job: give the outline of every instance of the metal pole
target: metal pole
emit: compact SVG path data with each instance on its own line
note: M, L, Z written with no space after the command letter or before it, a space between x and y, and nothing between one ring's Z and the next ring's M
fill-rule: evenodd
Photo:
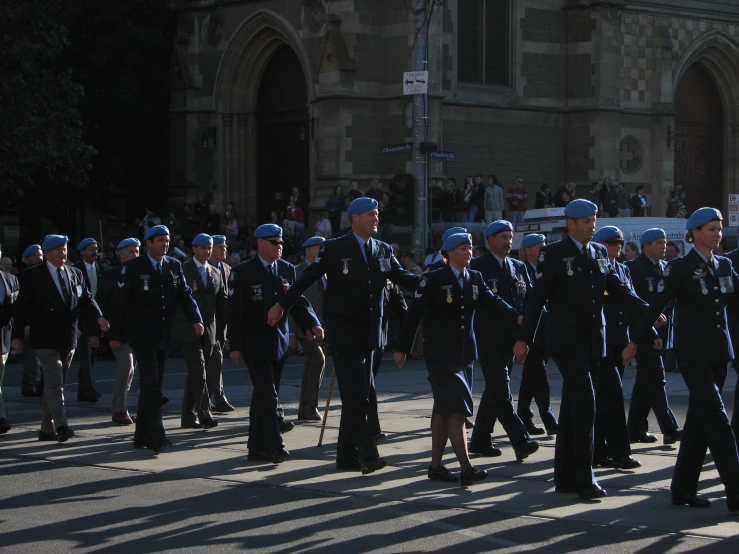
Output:
M413 98L413 175L415 183L415 215L413 229L413 249L417 260L423 260L425 256L425 250L427 246L428 190L427 175L428 155L420 152L420 143L427 140L427 125L428 121L427 110L428 94L416 94ZM413 0L413 25L414 29L413 56L413 71L428 71L427 49L428 33L427 8L428 0Z

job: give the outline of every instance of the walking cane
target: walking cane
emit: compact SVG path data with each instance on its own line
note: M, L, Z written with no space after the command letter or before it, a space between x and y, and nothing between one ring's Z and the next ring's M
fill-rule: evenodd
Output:
M331 400L335 376L335 364L333 364L332 369L332 373L330 381L325 410L324 412L320 435L318 444L318 448L322 446L322 443L328 415L329 408Z

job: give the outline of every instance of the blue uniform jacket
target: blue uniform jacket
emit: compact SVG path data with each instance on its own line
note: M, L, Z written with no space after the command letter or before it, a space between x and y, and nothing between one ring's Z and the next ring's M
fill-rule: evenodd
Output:
M451 267L447 266L424 275L419 286L420 298L414 299L407 313L401 330L398 351L405 353L411 353L419 323L423 318L424 357L429 360L447 362L457 371L471 362L477 357L477 346L472 327L472 319L483 310L501 321L501 325L516 327L518 312L488 288L481 274L473 270L468 270L468 277L463 290ZM481 340L489 340L489 337L480 337Z
M100 333L96 318L82 315L80 318L79 324L80 330L81 330L89 335L99 335ZM92 291L86 267L83 260L78 260L72 264L75 268L79 269L83 277L88 290ZM98 290L103 272L102 268L99 263L95 262L93 266L97 274Z
M525 265L518 260L506 257L504 261L505 268L501 266L492 252L472 259L469 268L479 272L489 289L517 311L519 315L523 315L526 296L531 287L531 283ZM501 350L509 352L521 329L517 323L511 324L508 319L502 319L495 313L489 311L481 310L476 315L473 323L475 335L478 339L478 354L482 357L500 356Z
M690 358L698 356L710 362L726 362L733 358L733 349L729 335L726 312L726 305L733 300L738 277L729 259L719 256L713 256L718 263L717 275L712 275L703 259L695 250L691 250L688 254L669 263L658 286L657 294L653 298L646 313L640 320L633 334L641 340L646 340L651 325L669 303L676 299L675 309L677 322L674 331L674 348L677 356Z
M606 355L605 332L605 321L603 306L606 291L618 301L623 302L626 308L640 314L648 307L631 289L620 280L607 258L606 248L594 243L590 243L591 256L586 258L570 237L562 240L548 245L542 248L537 266L537 280L529 295L521 331L522 339L530 345L533 341L542 310L546 302L548 312L545 329L547 352L564 356L583 355L589 358L602 358Z
M8 353L11 348L11 342L12 322L14 313L15 303L18 297L19 285L18 279L13 275L0 270L0 287L3 287L4 294L3 301L0 305L0 354Z
M115 296L118 294L123 282L121 276L123 265L108 269L103 272L98 281L97 294L95 299L104 314L109 315L113 309ZM124 331L123 341L120 342L129 343ZM112 330L113 323L110 321ZM108 336L111 334L109 330Z
M545 304L541 314L540 320L538 324L534 339L534 343L542 352L546 352L545 328L546 328L547 309ZM537 272L535 267L527 261L524 263L526 267L530 282L532 287L536 285L537 279Z
M245 361L254 360L280 360L287 355L289 343L288 317L285 313L276 326L267 325L267 312L289 291L296 281L295 266L281 259L275 261L279 278L269 273L262 263L259 256L232 267L230 275L228 309L228 338L231 351L241 352ZM304 332L320 324L310 304L304 297L300 296L296 301L291 313L296 323Z
M629 341L629 316L624 303L606 292L604 292L605 296L604 301L604 310L606 322L606 339L608 347L624 347ZM613 265L614 270L619 279L633 290L633 286L629 268L625 265L616 261Z
M37 349L71 350L77 348L78 320L81 314L87 315L96 320L103 315L86 285L81 271L71 266L67 266L70 288L70 301L65 303L50 273L46 261L30 268L24 272L15 307L15 317L12 338L23 339L25 326L30 325L30 348Z
M632 281L635 292L641 299L650 304L657 293L657 288L668 262L661 260L656 264L643 254L640 254L636 259L625 263L631 273ZM667 344L669 326L665 325L657 330L659 336L663 341L665 348ZM664 314L669 317L672 311L670 305L663 310ZM639 322L639 318L631 318L630 322L633 327Z
M341 237L324 242L318 257L303 273L295 284L279 302L288 311L311 284L326 274L327 284L324 298L323 319L327 342L333 345L355 346L367 350L377 348L382 345L382 323L384 311L384 291L387 279L400 286L415 291L421 278L402 268L393 255L390 245L372 238L373 248L369 266L365 261L359 244L352 232Z
M730 334L732 342L732 347L735 353L739 347L739 294L734 294L731 297L727 305L727 315ZM730 260L735 271L736 271L739 263L739 248L726 254L725 257Z
M133 348L166 349L172 339L175 307L178 303L192 324L203 322L197 306L192 296L192 292L183 275L181 263L172 257L164 256L161 263L161 275L157 275L148 255L144 254L123 264L118 285L120 290L115 296L111 313L111 324L110 339L123 342L127 339Z

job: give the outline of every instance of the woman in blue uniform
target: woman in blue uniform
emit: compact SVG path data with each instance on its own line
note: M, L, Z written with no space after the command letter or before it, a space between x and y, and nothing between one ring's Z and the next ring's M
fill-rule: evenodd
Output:
M668 265L658 286L658 292L636 328L635 335L637 342L650 336L653 323L670 301L677 300L674 335L675 352L679 367L689 391L689 403L680 446L671 486L673 504L697 507L710 507L710 501L697 497L697 485L707 449L711 451L712 457L726 491L728 508L732 512L739 511L739 456L736 443L721 397L721 391L727 375L727 365L733 354L727 326L726 306L739 278L729 259L711 254L722 239L722 214L714 208L701 208L692 214L686 225L687 232L686 241L693 244L694 248L682 258L675 259ZM624 362L629 363L637 349L633 342L624 351Z
M455 482L456 478L441 462L448 439L451 443L461 468L460 481L463 487L485 478L488 472L472 467L468 454L465 426L465 418L473 414L471 391L472 372L476 351L475 338L472 329L472 318L477 308L491 310L502 319L507 319L513 326L521 320L516 311L487 287L479 272L467 269L472 257L471 235L459 232L448 237L442 248L442 254L448 262L444 267L428 273L423 277L419 285L420 296L411 305L404 321L397 350L394 356L396 364L400 367L404 364L407 354L411 352L419 323L423 318L424 332L424 355L434 398L431 426L432 436L432 459L428 471L428 479Z

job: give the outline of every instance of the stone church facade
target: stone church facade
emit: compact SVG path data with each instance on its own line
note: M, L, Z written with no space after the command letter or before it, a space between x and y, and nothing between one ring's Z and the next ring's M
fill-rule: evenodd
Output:
M725 211L728 193L739 192L738 142L739 122L739 0L446 0L434 2L429 14L429 62L428 139L456 155L456 162L430 162L429 175L454 177L460 184L467 173L496 174L506 187L517 176L524 177L531 198L541 183L576 182L583 196L590 182L608 176L626 183L629 191L643 183L658 216L664 213L665 198L677 181L687 190L689 209L711 204ZM411 98L402 95L402 72L412 70L413 21L403 0L170 0L179 22L171 75L171 195L185 202L206 191L219 207L231 200L252 226L267 219L274 193L298 187L315 208L323 206L333 187L357 181L364 191L371 179L391 180L395 175L411 173L411 154L382 155L382 146L413 142L413 112Z

